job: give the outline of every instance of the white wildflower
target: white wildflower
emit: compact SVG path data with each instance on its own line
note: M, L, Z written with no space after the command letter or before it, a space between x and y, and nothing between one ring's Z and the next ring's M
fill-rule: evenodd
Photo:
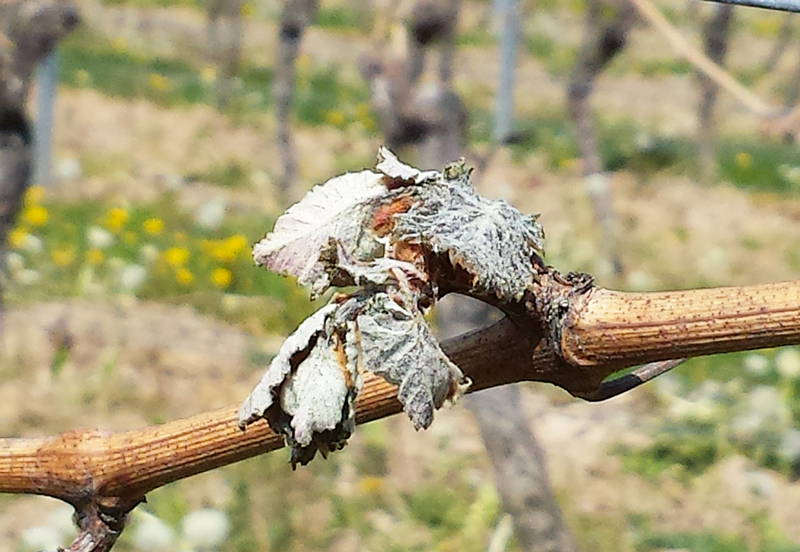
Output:
M83 173L82 165L79 160L73 157L68 157L59 159L56 164L55 171L59 178L65 180L73 180L79 178Z
M790 412L788 407L782 399L777 389L770 386L759 386L752 390L748 397L748 405L750 412L762 417L765 423L775 426L781 427L788 426L791 417Z
M667 413L673 420L681 422L687 422L704 423L713 421L718 411L718 408L714 401L707 398L696 400L678 399L670 405Z
M215 509L207 508L191 512L185 516L181 522L181 530L183 538L191 545L196 548L202 550L207 550L214 549L224 542L228 535L229 531L229 521L227 515L221 511Z
M142 246L139 251L138 256L139 261L144 264L151 264L158 258L159 254L159 248L153 244L147 243Z
M776 487L775 482L769 474L761 470L750 470L745 473L745 478L748 490L755 496L758 497L768 499L772 497Z
M731 430L733 435L736 440L746 442L751 440L757 435L764 423L764 417L758 413L749 412L739 414L731 421Z
M21 249L29 253L41 253L44 248L42 240L36 236L28 233L24 236L24 240Z
M100 249L106 249L114 244L114 236L109 231L97 226L90 226L86 231L86 238L87 242L91 248Z
M34 285L40 281L41 277L40 273L38 271L31 269L23 269L14 274L15 280L19 283L26 286Z
M215 230L219 227L223 220L225 215L226 207L224 199L220 198L204 203L197 211L194 218L197 225L206 230Z
M166 523L156 516L145 511L139 511L136 516L136 522L133 529L132 538L135 548L142 551L155 552L173 550L175 538L173 531Z
M143 266L136 264L129 264L121 269L118 275L118 282L122 291L134 294L147 278L147 270Z
M795 348L787 348L782 350L776 355L775 360L776 368L778 372L783 378L790 379L796 379L800 374L800 352Z
M769 367L769 360L764 355L757 353L747 354L743 361L745 370L752 376L761 376L766 374Z
M10 273L16 273L25 268L25 261L24 257L20 254L15 252L10 252L6 254L6 265Z
M793 463L800 461L800 430L792 428L789 428L783 435L778 451L778 453L783 460Z

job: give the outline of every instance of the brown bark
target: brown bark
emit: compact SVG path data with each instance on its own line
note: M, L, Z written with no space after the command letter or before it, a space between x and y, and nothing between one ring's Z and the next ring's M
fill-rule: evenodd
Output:
M242 0L208 0L207 47L209 58L215 66L217 71L215 82L215 101L218 109L222 109L229 105L233 92L233 80L238 72L241 60L241 48L243 32Z
M624 47L628 34L636 20L636 9L627 2L610 6L601 0L589 0L585 20L585 37L570 77L567 94L569 115L574 127L575 134L582 161L582 172L586 182L586 191L591 201L595 222L601 229L601 258L610 265L612 274L620 276L623 269L620 256L612 193L599 153L594 122L589 100L597 78L602 71Z
M2 303L5 280L5 260L7 235L13 226L22 204L22 199L31 177L31 151L32 147L30 125L26 111L26 101L37 63L49 53L61 39L78 24L78 13L74 3L65 1L49 2L31 2L13 1L0 3L0 331L2 331Z
M700 100L698 106L698 133L697 138L698 154L697 159L698 177L701 182L709 184L715 180L717 171L716 152L716 124L715 109L717 101L718 91L717 85L702 73L698 73L697 78L700 91ZM722 66L728 50L728 39L733 13L733 5L726 4L715 7L713 15L707 20L704 26L704 52L708 58L716 64Z
M522 412L518 388L510 385L488 390L468 397L468 406L473 413L494 471L496 485L504 510L513 516L515 533L520 548L528 552L568 552L577 550L567 530L548 478L544 453L538 444Z
M278 190L282 204L291 204L291 195L297 179L297 163L291 133L291 123L290 119L295 79L295 67L300 45L305 29L315 19L318 7L317 0L284 0L279 23L279 35L272 92L275 105L277 130L277 147L281 163L281 173L278 179Z
M781 58L785 54L790 43L795 33L793 28L794 14L787 12L784 16L778 36L775 40L773 47L763 64L762 73L766 74L774 70Z
M550 271L522 302L506 306L510 317L491 327L444 342L445 351L473 381L472 391L520 381L553 382L577 396L591 397L603 388L602 380L624 367L650 361L800 343L800 281L753 286L652 293L622 293L591 287L584 278L565 278ZM77 429L49 439L0 439L0 492L46 494L75 504L87 526L122 522L122 513L140 501L145 493L166 483L282 447L284 442L262 423L241 431L236 426L236 406L153 427L112 435ZM394 386L368 374L357 404L357 423L363 423L402 411ZM99 523L92 514L104 514Z
M419 0L413 7L407 24L409 32L408 80L411 85L416 84L423 73L426 53L432 45L438 47L439 55L438 75L440 84L448 88L452 85L453 59L455 49L456 27L461 0L434 1L430 0Z

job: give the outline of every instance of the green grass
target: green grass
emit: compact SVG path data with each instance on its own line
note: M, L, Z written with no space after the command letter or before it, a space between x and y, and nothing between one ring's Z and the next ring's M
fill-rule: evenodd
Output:
M720 179L730 181L740 188L760 192L774 192L794 195L800 192L800 185L789 180L782 174L782 168L800 166L800 159L796 145L760 141L753 139L742 139L726 138L721 140L717 149L720 171Z
M203 76L203 68L181 60L151 58L128 50L124 46L86 31L81 31L69 36L60 47L61 62L60 77L62 84L78 88L91 88L113 97L146 99L164 107L177 107L195 104L214 105L214 80ZM298 71L295 96L293 104L294 115L300 123L308 125L332 124L339 126L355 121L365 122L366 116L356 116L357 106L369 101L368 85L364 82L354 83L344 82L336 67L322 68L312 67ZM239 86L229 109L235 112L264 112L272 108L271 89L273 75L271 69L245 65L238 78Z
M669 376L676 381L679 390L662 395L658 389L658 381L652 390L663 399L664 415L656 420L651 430L652 440L647 446L633 448L620 446L613 451L621 458L625 470L649 479L655 478L666 472L673 477L685 482L703 472L722 458L734 453L748 457L758 465L781 472L788 477L796 477L798 460L781 456L781 444L788 429L800 427L800 381L790 373L780 373L780 364L787 370L788 357L778 359L778 355L791 354L791 349L710 356L692 359ZM757 369L747 362L750 355L762 357L763 366Z
M726 536L709 533L677 533L660 533L649 535L643 539L636 548L637 552L645 552L669 549L679 549L694 552L747 552L749 548L741 536Z
M314 22L314 26L324 28L339 30L360 30L364 25L362 22L358 11L345 5L338 5L336 6L322 6L318 11L316 18Z
M260 238L271 224L260 215L227 217L215 231L196 226L192 216L176 208L173 198L168 195L158 202L130 207L113 207L97 202L85 202L73 204L35 202L24 209L15 233L17 240L38 240L41 244L38 250L19 245L11 249L21 260L25 269L39 274L38 282L25 284L20 277L11 289L10 300L24 302L82 295L126 293L145 300L188 303L205 312L234 323L247 321L251 329L255 323L268 331L288 333L316 307L308 301L308 294L293 281L254 266L250 253L251 245ZM146 275L132 288L126 287L122 274L131 270L144 271ZM92 232L103 234L105 243L98 245L89 237ZM46 216L46 221L37 220L35 215Z
M100 0L104 6L122 6L132 8L162 8L189 7L204 8L206 3L201 0Z
M554 41L548 37L539 35L532 35L524 38L524 43L527 53L538 60L543 64L545 69L551 76L561 78L566 77L570 72L575 62L575 57L577 52L575 48L565 46L557 47Z
M246 161L236 159L223 163L212 165L207 171L200 173L194 173L186 176L186 180L191 181L200 181L220 187L229 189L247 187L249 182L249 178L250 170Z
M706 532L699 533L681 532L651 533L640 540L636 547L637 552L653 552L665 550L686 550L692 552L797 552L800 548L790 542L782 535L777 536L759 535L763 537L755 548L750 547L743 537L739 535L729 535Z
M721 137L717 148L719 169L718 180L729 182L739 188L750 191L794 195L800 194L800 159L795 145L764 141L755 138ZM596 127L598 144L605 171L627 170L643 178L662 171L678 174L690 173L694 167L696 146L690 138L667 138L653 134L644 144L638 143L637 137L642 132L633 121L609 121L598 118ZM556 113L549 115L533 116L517 119L514 129L519 137L510 147L515 158L520 159L534 151L546 155L551 170L559 170L565 162L579 156L571 125L564 114ZM472 109L470 127L470 140L478 143L490 141L492 113L489 109Z
M655 78L673 75L688 75L692 73L693 69L690 63L682 59L665 58L661 59L633 60L629 67L624 68L620 67L616 73L623 74L632 71L646 78ZM615 63L611 69L619 66Z

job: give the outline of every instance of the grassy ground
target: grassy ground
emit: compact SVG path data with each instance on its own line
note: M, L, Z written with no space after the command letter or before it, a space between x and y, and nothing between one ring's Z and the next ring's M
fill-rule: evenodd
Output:
M270 97L271 70L260 52L248 50L231 104L222 114L213 108L214 69L193 55L161 56L101 27L74 33L63 46L55 164L61 184L31 190L12 241L11 327L2 350L0 402L4 435L52 433L83 424L118 431L240 401L287 332L315 307L293 283L253 267L248 251L279 213L271 183L277 174ZM582 405L541 387L525 389L526 411L545 447L560 503L582 550L797 550L800 546L800 459L800 354L790 349L697 359L643 391L609 405ZM625 239L626 287L639 289L751 283L797 277L800 266L800 161L795 146L765 141L753 130L755 123L723 97L718 184L707 188L694 183L691 72L646 28L637 29L631 48L599 82L595 102L602 157L611 177ZM219 550L483 550L504 522L489 468L469 413L459 407L439 413L432 430L417 435L402 418L365 425L345 451L291 474L281 451L158 489L133 518L118 550L191 549L196 537L183 527L189 514L204 508L223 513L229 528ZM597 272L598 238L580 179L575 147L560 93L580 40L581 3L542 2L525 22L527 32L519 70L517 127L523 139L498 154L479 184L484 193L513 200L523 211L540 212L548 234L548 261L561 269ZM344 3L324 2L318 26L310 32L300 59L294 112L303 188L345 170L371 165L378 139L367 86L354 77L356 54L369 46L364 27L374 19ZM456 84L471 107L470 146L475 152L487 147L491 117L493 41L480 17L488 3L465 4ZM732 58L738 74L755 75L777 31L775 15L740 14ZM47 523L40 511L59 511L44 499L1 497L0 536L8 549L26 549L25 528ZM176 13L191 26L203 24L197 2L106 2L106 6L142 8L162 19ZM256 39L275 32L274 15L248 3L248 29ZM697 22L675 6L668 15L690 33ZM764 95L779 88L780 78L767 76L753 83ZM796 63L797 52L786 55L776 74ZM555 21L562 33L546 34Z

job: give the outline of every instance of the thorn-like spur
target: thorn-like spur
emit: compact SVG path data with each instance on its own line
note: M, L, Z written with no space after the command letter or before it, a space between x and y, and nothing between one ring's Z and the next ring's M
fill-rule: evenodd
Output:
M686 361L686 358L652 362L639 367L628 373L613 379L603 382L598 389L592 392L583 394L574 394L578 397L590 402L598 402L613 398L630 390L662 374L667 372Z

